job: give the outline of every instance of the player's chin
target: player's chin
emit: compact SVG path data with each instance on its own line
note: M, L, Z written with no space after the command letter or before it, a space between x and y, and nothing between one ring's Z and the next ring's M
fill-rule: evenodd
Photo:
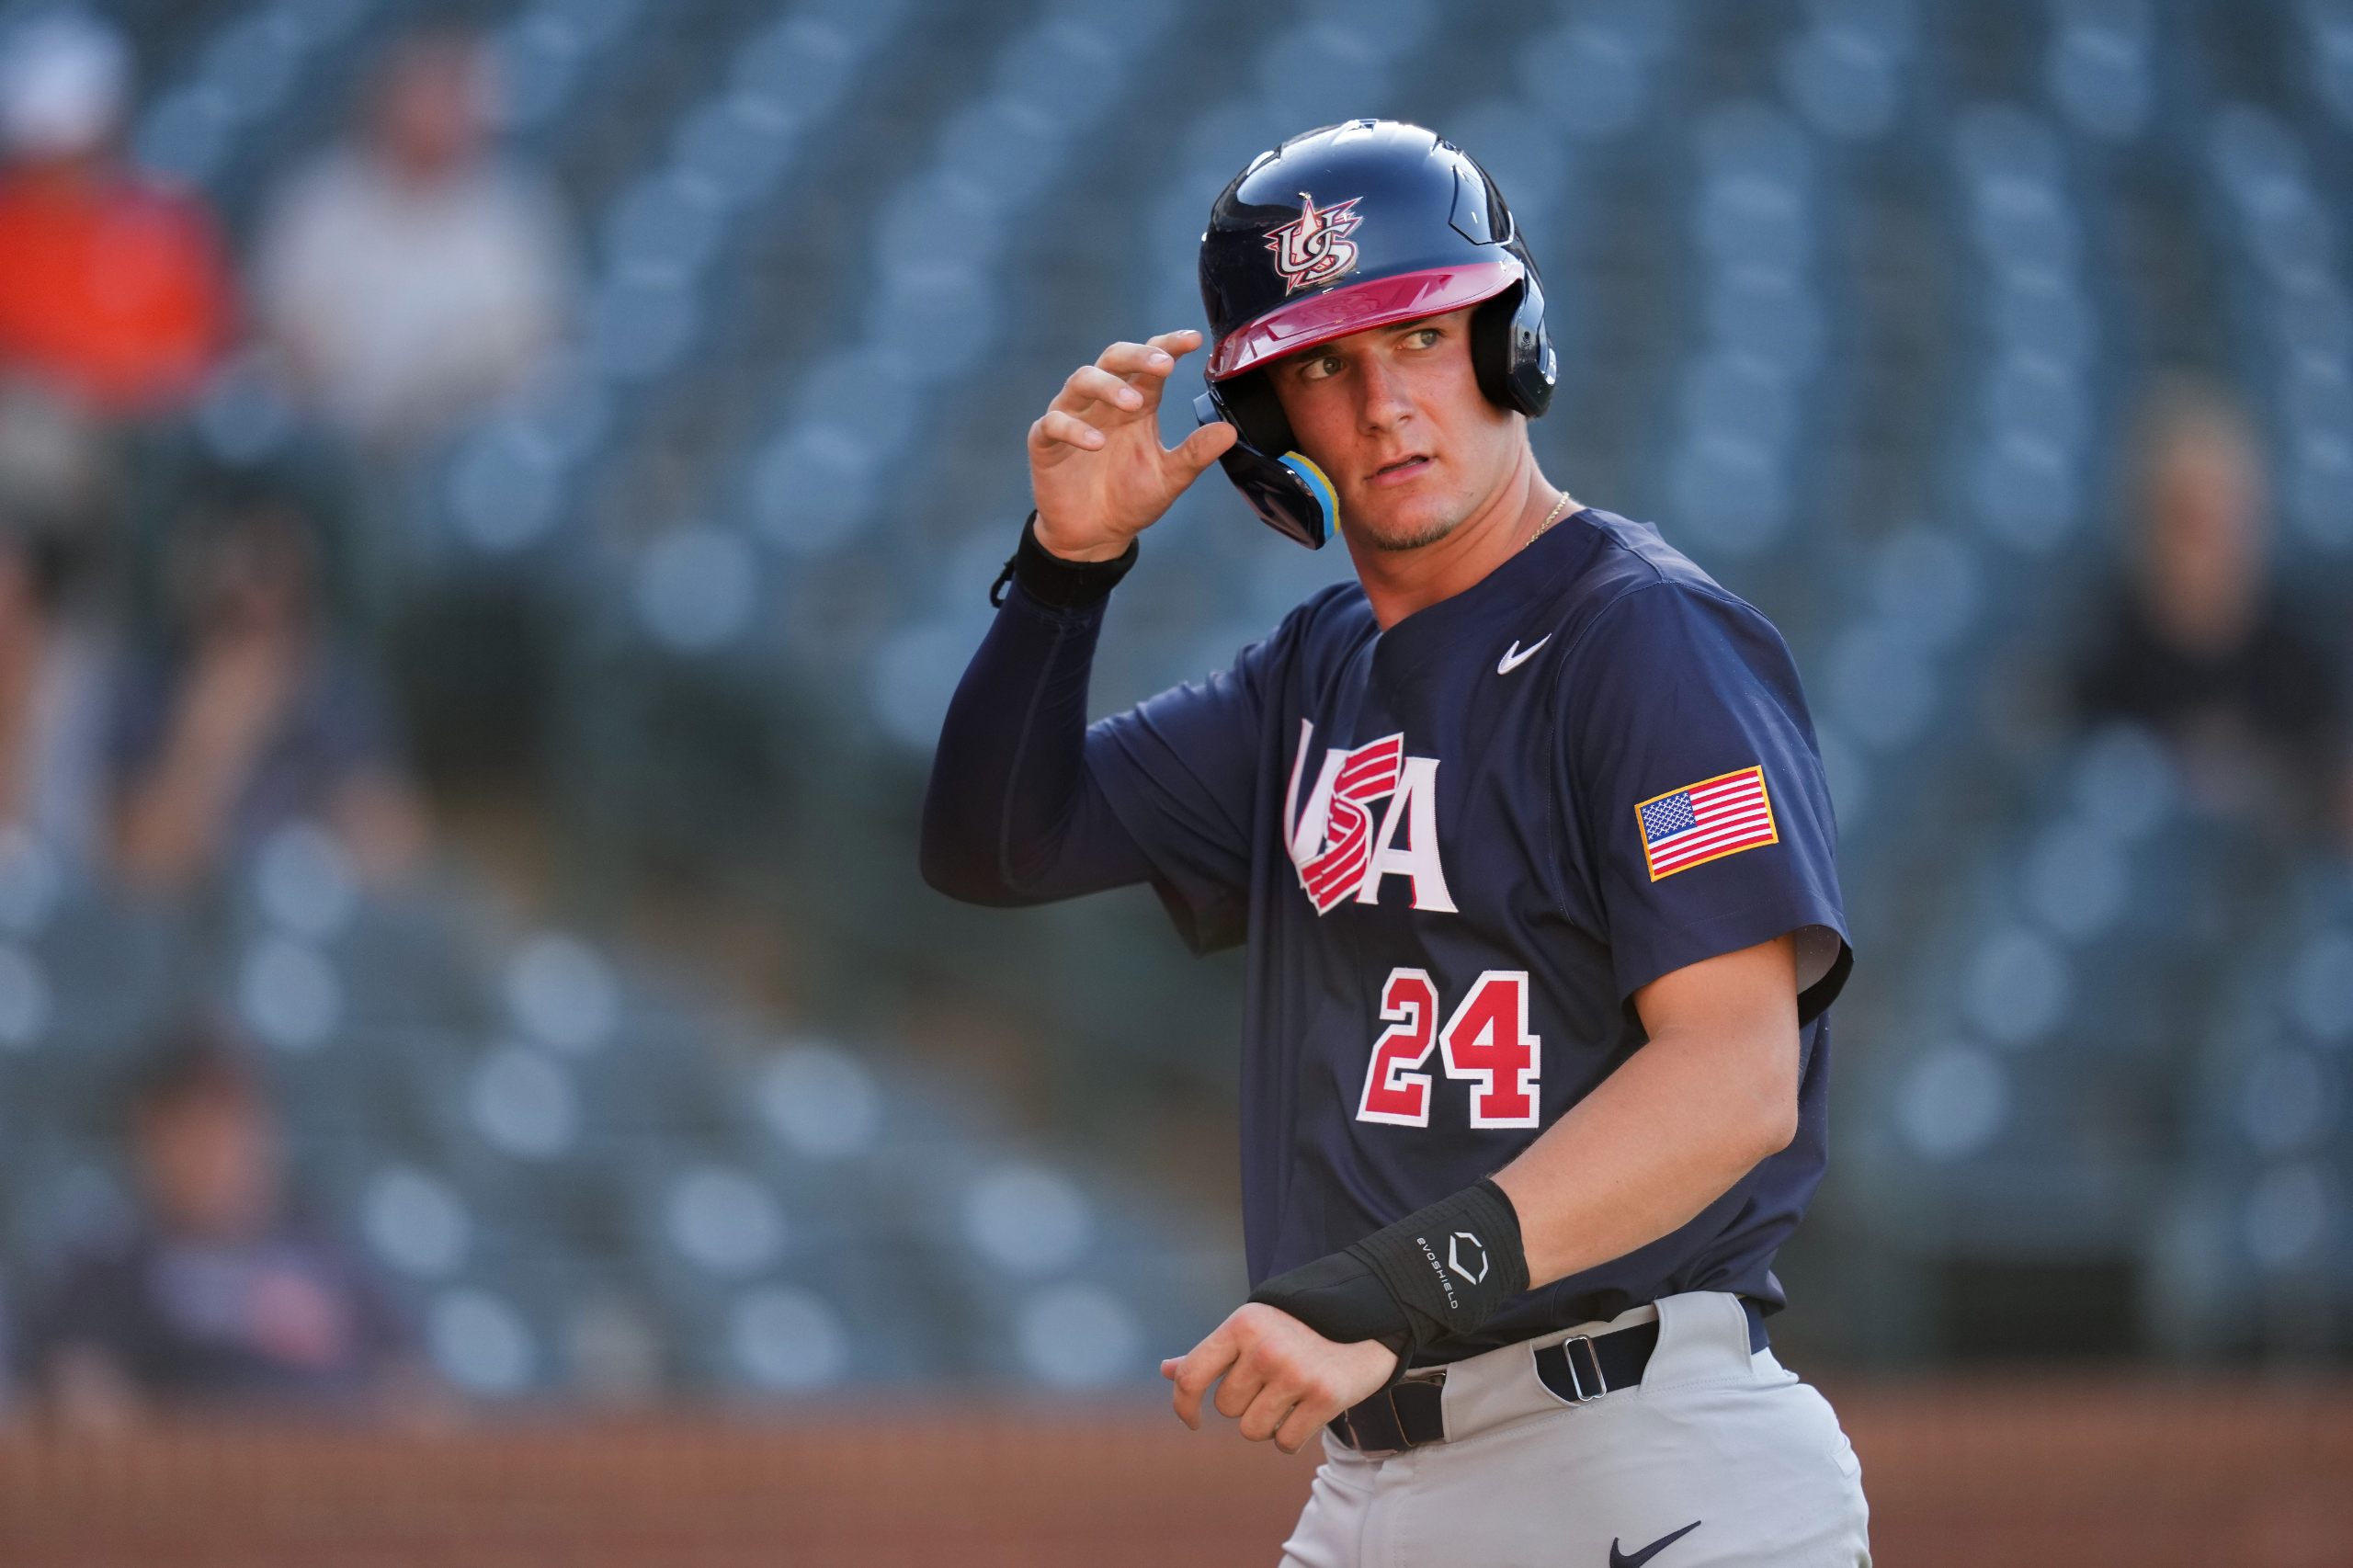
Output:
M1408 502L1382 505L1377 502L1356 508L1352 516L1353 531L1370 546L1383 552L1403 552L1423 548L1446 539L1462 521L1462 512L1440 497L1416 497Z

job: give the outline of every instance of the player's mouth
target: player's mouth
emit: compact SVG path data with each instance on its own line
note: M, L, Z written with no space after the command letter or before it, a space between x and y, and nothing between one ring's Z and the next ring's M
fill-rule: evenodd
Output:
M1404 458L1375 470L1370 478L1370 483L1376 488L1387 488L1410 483L1430 470L1435 460L1426 455L1417 454Z

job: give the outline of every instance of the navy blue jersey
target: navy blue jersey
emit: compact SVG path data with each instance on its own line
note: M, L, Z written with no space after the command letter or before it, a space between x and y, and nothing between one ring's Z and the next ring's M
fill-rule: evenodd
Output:
M1247 1254L1252 1283L1332 1252L1502 1167L1643 1043L1631 994L1672 970L1798 932L1802 1059L1797 1136L1681 1229L1627 1256L1531 1291L1497 1313L1476 1337L1438 1346L1426 1359L1450 1359L1683 1290L1736 1290L1777 1309L1784 1299L1769 1265L1818 1186L1825 1156L1828 1007L1850 964L1835 867L1833 815L1797 673L1775 628L1643 525L1590 508L1563 520L1473 586L1381 631L1355 582L1317 594L1222 674L1163 694L1088 730L1084 761L1187 938L1199 949L1248 943L1241 1123Z

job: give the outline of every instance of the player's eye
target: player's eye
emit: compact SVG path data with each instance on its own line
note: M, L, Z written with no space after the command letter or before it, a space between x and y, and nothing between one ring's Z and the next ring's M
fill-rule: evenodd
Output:
M1342 358L1335 353L1306 358L1301 363L1297 378L1303 381L1320 380L1336 374L1342 366Z
M1423 327L1406 335L1405 343L1409 348L1425 349L1434 347L1444 335L1443 330L1436 327Z

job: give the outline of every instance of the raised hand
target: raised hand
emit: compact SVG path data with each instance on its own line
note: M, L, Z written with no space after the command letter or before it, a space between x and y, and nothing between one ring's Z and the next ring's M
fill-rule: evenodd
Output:
M1094 363L1075 369L1027 436L1039 543L1066 559L1105 561L1121 554L1134 536L1155 522L1191 482L1231 446L1237 433L1223 422L1202 426L1172 449L1161 446L1156 414L1176 359L1199 347L1200 333L1188 329L1158 335L1143 343L1115 342Z

